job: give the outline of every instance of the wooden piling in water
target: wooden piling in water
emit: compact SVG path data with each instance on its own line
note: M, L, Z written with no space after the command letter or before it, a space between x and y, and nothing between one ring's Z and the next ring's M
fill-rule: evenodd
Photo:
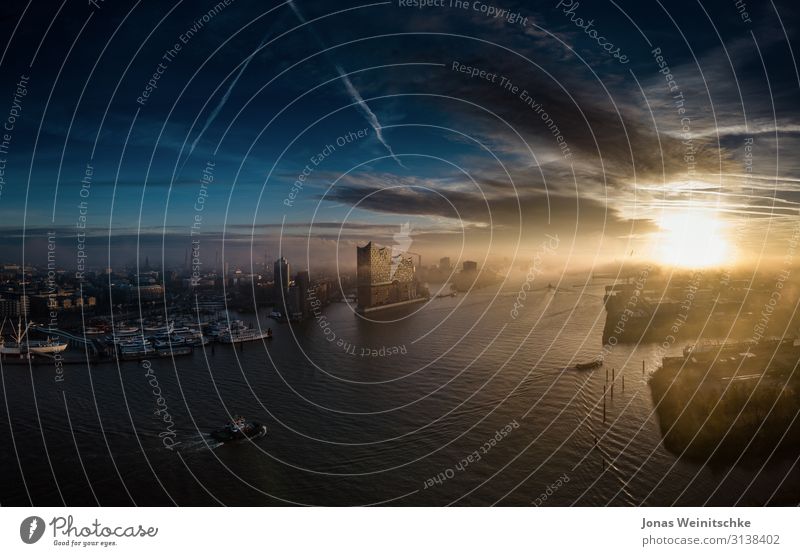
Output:
M612 382L616 381L615 380L615 368L612 368Z
M645 371L645 360L643 360L642 363L642 374L644 377Z
M625 381L624 374L623 372L622 379L622 389L624 393L625 387Z

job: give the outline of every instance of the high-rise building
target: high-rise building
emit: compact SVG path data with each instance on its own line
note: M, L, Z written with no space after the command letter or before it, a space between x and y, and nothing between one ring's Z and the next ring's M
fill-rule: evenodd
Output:
M393 305L416 301L421 299L417 292L417 284L413 259L406 253L393 251L391 248L379 246L371 242L362 247L357 247L357 280L358 310L364 312L384 306Z
M462 267L463 272L477 272L477 262L473 261L464 261Z
M300 321L303 319L304 315L302 308L302 301L300 293L300 289L296 284L292 284L283 293L284 299L284 315L294 321Z
M282 290L287 290L290 282L290 269L288 261L283 257L274 262L274 281L276 288L280 288Z
M299 305L299 309L304 318L308 313L307 307L308 308L309 301L308 297L310 284L310 277L308 271L299 271L295 278L295 284L298 289Z
M439 269L443 271L449 271L452 269L450 257L442 257L439 262Z

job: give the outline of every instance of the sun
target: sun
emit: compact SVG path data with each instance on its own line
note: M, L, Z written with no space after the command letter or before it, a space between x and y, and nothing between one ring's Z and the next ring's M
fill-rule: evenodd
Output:
M679 212L665 212L657 223L662 230L657 234L655 248L657 259L664 265L687 268L705 268L719 266L728 262L731 255L723 223L710 211L691 210Z

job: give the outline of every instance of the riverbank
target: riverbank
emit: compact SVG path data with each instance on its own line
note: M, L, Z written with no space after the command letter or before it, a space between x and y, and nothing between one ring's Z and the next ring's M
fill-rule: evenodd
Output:
M675 454L692 461L726 465L739 462L746 465L759 464L772 457L795 457L800 455L800 420L796 418L800 411L800 378L796 372L800 358L800 347L789 342L750 346L719 346L702 353L687 353L685 357L664 358L662 366L654 372L649 382L665 447Z

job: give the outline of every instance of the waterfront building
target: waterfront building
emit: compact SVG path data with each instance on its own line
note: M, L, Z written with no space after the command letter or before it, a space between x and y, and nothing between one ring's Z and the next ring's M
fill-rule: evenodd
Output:
M288 261L283 256L274 263L273 275L274 273L274 281L276 289L287 290L290 284L290 269Z
M372 241L362 247L357 247L357 281L358 311L365 312L379 308L419 301L423 299L418 294L414 263L412 257L406 253L394 251L392 248L379 246Z

